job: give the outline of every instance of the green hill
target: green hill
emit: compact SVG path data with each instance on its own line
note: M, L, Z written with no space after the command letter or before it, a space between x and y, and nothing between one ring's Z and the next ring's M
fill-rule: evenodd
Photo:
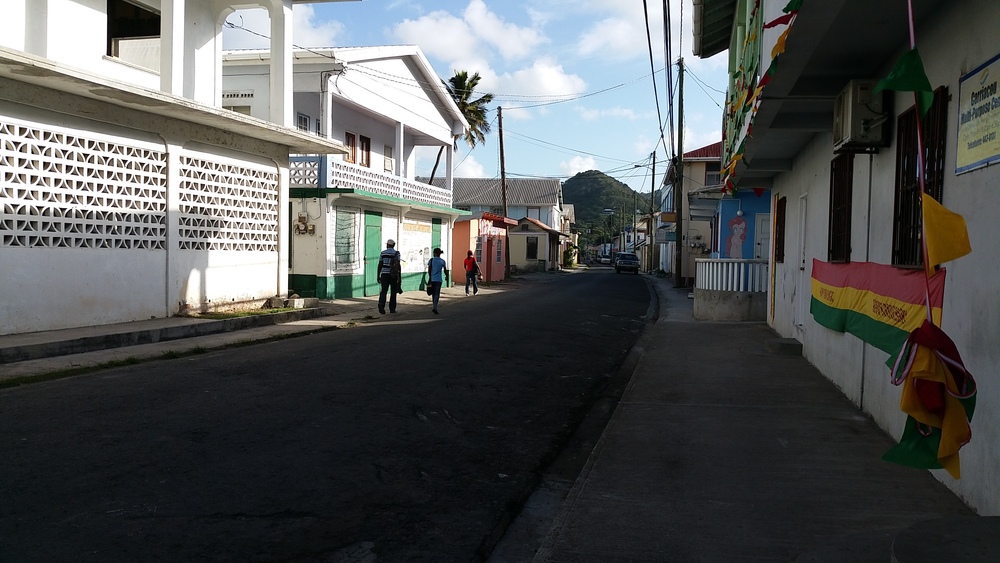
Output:
M627 185L599 171L591 170L577 174L563 182L563 199L565 203L573 204L575 208L576 225L581 233L585 233L585 228L606 229L609 217L603 214L603 209L618 209L617 217L621 217L621 211L624 207L627 218L630 209L637 209L644 213L649 212L650 202L650 194L637 192ZM659 205L659 193L656 193L655 206Z

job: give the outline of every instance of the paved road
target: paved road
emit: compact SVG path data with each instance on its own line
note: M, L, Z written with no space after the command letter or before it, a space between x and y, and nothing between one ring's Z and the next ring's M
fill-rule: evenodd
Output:
M484 558L550 462L614 374L644 327L651 296L642 276L618 276L606 269L544 277L541 282L522 282L516 290L441 304L441 315L410 308L344 330L0 390L0 561L472 561Z

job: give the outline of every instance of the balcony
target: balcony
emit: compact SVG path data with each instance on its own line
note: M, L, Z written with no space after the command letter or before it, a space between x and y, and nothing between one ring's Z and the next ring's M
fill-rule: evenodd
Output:
M337 157L324 156L293 156L290 160L290 189L336 190L338 192L351 192L377 195L425 205L450 208L452 204L452 192L448 189L418 182L373 169L346 162Z
M766 260L748 259L696 259L696 282L694 296L694 317L700 320L729 321L766 321L769 264Z

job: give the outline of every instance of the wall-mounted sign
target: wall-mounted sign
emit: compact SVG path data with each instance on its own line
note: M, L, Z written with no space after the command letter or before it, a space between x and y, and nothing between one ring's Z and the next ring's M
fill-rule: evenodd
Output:
M1000 79L1000 55L997 56L960 78L959 87L959 114L956 159L956 174L960 174L1000 160L1000 96L998 90Z
M676 242L676 232L670 231L659 230L656 234L655 241L658 244L665 244L669 242Z

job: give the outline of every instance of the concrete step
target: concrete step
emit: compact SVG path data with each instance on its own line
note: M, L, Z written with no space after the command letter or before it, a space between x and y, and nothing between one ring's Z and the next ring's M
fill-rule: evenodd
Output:
M765 340L764 344L765 350L769 353L777 355L796 356L801 356L802 352L802 344L797 340L793 338L772 338Z

